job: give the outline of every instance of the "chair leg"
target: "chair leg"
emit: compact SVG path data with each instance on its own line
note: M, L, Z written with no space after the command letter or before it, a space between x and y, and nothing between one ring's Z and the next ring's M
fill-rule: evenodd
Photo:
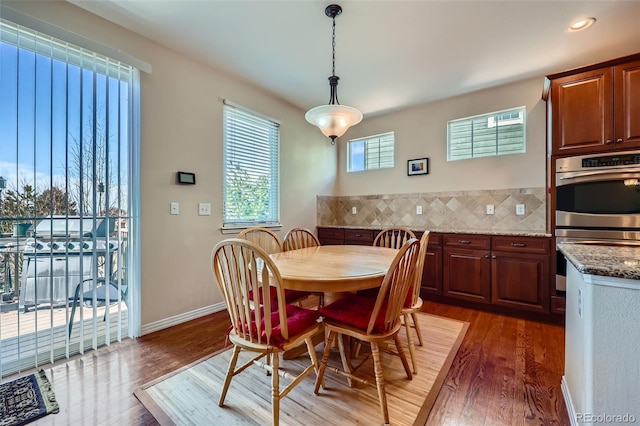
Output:
M413 370L413 374L417 374L417 365L415 349L414 343L411 330L410 316L407 312L404 316L404 323L407 339Z
M389 415L387 405L384 381L382 370L382 366L380 360L380 355L378 343L374 341L371 344L371 350L373 358L376 383L377 388L378 392L380 409L384 419L385 424L389 424Z
M325 343L325 347L322 359L320 363L318 374L316 378L314 393L317 395L319 392L320 385L323 384L323 378L324 374L327 364L333 342L337 332L330 331Z
M412 381L412 374L407 360L406 355L402 346L398 333L397 332L394 336L394 341L397 349L398 355L399 355L406 373L408 379Z
M234 346L234 350L229 365L223 386L218 405L222 407L224 403L229 386L235 371L235 367L237 362L238 356L241 350L240 346Z
M272 379L272 412L273 426L279 426L279 405L280 401L279 380L278 367L279 369L279 357L276 352L272 358L272 366L273 370Z
M413 321L413 325L416 330L416 333L418 337L419 345L419 346L423 346L423 341L421 329L420 329L418 321L418 316L416 312L412 312L411 315Z

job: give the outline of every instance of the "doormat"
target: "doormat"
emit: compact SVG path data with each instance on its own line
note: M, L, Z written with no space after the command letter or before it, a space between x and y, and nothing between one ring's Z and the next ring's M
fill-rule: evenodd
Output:
M14 426L23 425L45 416L51 413L59 413L59 407L49 381L44 371L41 370L28 376L22 377L6 383L0 384L0 426Z

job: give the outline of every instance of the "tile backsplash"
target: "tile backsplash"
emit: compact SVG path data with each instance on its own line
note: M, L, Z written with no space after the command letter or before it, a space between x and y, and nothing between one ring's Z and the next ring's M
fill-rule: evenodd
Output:
M546 228L546 192L544 187L495 190L463 191L352 196L317 196L318 226L338 226L383 228L389 226L405 226L417 229L467 229L490 230L515 230L544 232ZM516 204L525 204L525 215L516 215ZM486 215L486 205L494 205L494 215ZM417 206L422 206L422 215L416 214ZM352 213L354 206L357 213Z

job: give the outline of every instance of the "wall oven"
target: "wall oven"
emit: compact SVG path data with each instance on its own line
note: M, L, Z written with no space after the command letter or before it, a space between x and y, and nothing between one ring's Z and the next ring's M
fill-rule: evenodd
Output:
M577 156L556 159L555 168L555 229L556 243L609 244L640 245L640 151L617 152L619 153ZM556 290L565 291L566 264L564 257L557 251Z

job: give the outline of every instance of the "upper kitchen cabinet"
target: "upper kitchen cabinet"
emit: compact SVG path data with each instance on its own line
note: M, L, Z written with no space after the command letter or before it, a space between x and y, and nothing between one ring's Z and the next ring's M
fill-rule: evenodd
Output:
M550 119L551 155L567 155L602 152L616 150L636 149L640 147L640 54L630 56L557 74L547 76L548 88L543 98L551 101L548 107L548 119Z

